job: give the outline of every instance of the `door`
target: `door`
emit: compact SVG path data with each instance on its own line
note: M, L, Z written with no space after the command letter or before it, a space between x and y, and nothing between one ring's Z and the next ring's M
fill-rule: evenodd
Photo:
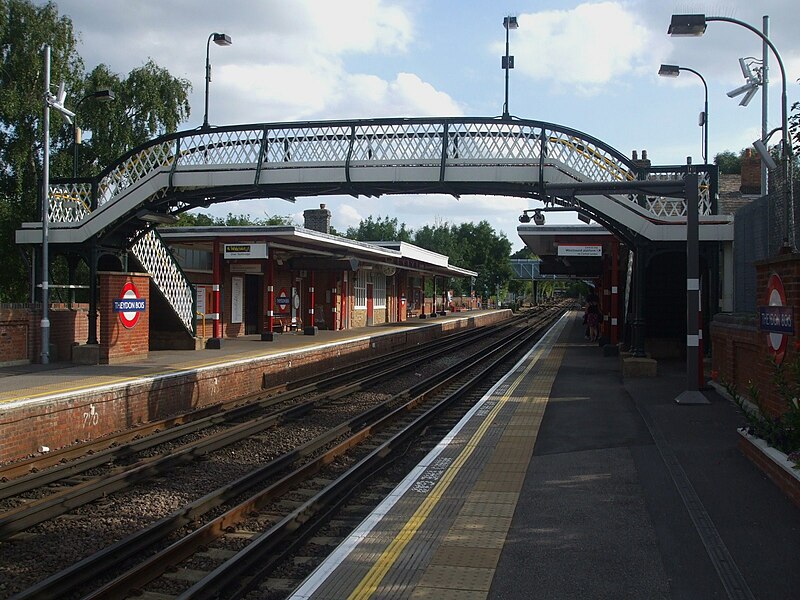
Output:
M259 333L260 301L261 279L259 275L248 275L245 275L245 305L244 316L245 334L254 334Z

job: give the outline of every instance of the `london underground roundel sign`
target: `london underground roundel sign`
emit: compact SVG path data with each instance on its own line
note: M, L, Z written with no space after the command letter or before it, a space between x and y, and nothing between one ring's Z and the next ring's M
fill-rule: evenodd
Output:
M140 297L138 290L132 282L126 282L121 291L120 298L114 300L113 308L115 312L119 314L120 320L123 326L127 328L132 328L137 324L141 314L146 310L146 300Z
M791 307L787 307L787 300L781 278L778 274L774 273L769 276L767 291L767 306L762 309L760 317L762 331L767 331L768 348L778 364L782 363L788 344L788 333L794 333Z

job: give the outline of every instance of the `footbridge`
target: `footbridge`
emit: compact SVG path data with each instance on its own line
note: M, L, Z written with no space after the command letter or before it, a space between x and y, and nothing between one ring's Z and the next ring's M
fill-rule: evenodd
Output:
M132 251L190 330L193 326L192 290L155 232L154 225L185 211L215 203L254 198L280 198L291 201L300 196L347 195L376 197L392 194L485 194L528 198L575 209L587 215L625 240L677 241L686 239L686 209L684 181L688 166L653 167L644 161L634 161L598 139L574 129L534 120L485 118L407 118L260 124L195 129L162 136L127 153L95 178L53 180L49 190L49 241L55 252L90 246ZM699 165L700 240L732 240L732 219L716 215L716 178ZM42 244L42 222L24 223L15 235L18 244Z

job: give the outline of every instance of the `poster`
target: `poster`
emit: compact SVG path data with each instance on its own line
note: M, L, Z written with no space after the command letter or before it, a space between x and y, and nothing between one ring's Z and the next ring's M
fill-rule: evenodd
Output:
M243 311L243 277L232 277L231 294L231 323L242 323Z

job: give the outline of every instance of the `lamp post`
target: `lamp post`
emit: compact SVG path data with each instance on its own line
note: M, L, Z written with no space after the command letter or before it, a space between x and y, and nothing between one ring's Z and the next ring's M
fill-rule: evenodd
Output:
M220 46L230 46L232 43L231 37L223 33L216 33L216 32L209 35L207 42L206 62L205 81L205 106L203 126L204 129L209 127L208 116L209 84L211 80L210 47L211 41Z
M789 241L789 231L790 207L792 200L792 182L790 174L791 153L792 151L788 132L787 99L787 83L785 69L780 55L775 47L766 35L754 27L745 22L728 17L714 16L707 16L703 14L674 14L671 18L668 34L674 36L701 36L705 32L708 22L718 21L732 23L743 27L755 33L771 49L777 60L781 74L782 82L781 114L782 119L781 124L782 135L781 146L781 155L783 167L783 176L787 186L788 194L785 203L784 248L790 251L794 251L794 244Z
M506 31L506 49L505 54L502 58L501 66L505 71L505 92L502 118L506 119L510 118L508 105L509 85L509 70L514 68L514 57L509 54L509 30L518 28L517 17L508 16L504 17L503 24Z
M690 68L673 65L662 64L658 72L659 75L665 77L678 77L681 70L693 73L699 77L704 86L704 110L699 124L703 127L703 144L702 155L704 163L708 164L709 155L708 154L708 89L706 81L700 73Z
M85 100L92 98L102 102L109 102L115 100L115 93L109 89L100 89L84 96L75 106L76 115L81 105ZM73 178L78 178L78 148L81 143L81 130L77 125L77 117L73 122Z
M49 364L49 341L50 337L49 306L49 283L48 279L49 257L49 149L50 137L49 132L51 107L60 112L66 121L70 123L75 114L64 107L65 92L63 82L60 86L57 95L53 95L50 89L50 77L51 49L49 45L44 45L43 49L44 59L44 88L43 125L42 211L42 318L40 323L41 333L41 364Z

